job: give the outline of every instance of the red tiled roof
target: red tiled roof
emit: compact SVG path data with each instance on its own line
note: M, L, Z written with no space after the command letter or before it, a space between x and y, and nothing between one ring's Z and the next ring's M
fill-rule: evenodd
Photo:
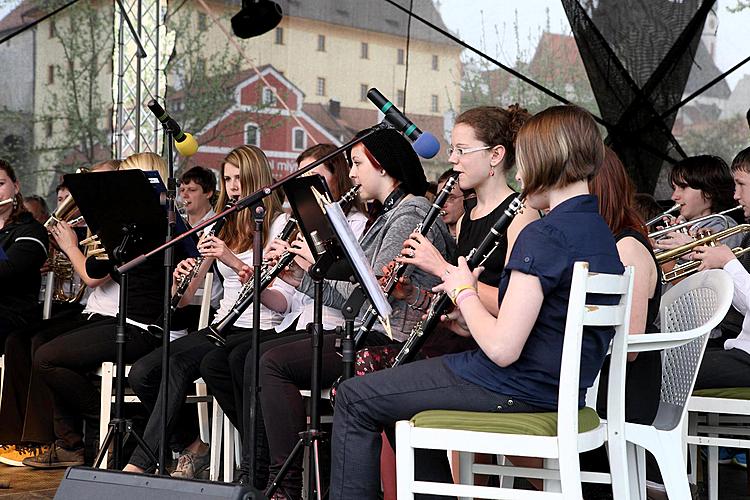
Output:
M9 13L0 20L0 33L11 32L42 17L45 13L38 7L34 1L30 0L24 0Z

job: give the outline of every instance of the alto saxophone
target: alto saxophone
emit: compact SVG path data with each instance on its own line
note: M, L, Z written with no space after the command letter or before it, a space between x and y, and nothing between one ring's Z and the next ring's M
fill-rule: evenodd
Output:
M443 188L437 196L423 220L416 227L414 231L423 235L427 234L441 213L444 205L457 181L459 173L453 173L447 180ZM372 329L378 317L378 315L374 307L370 304L363 317L362 322L354 338L355 345L355 349L359 349ZM383 286L383 290L386 295L390 296L396 287L401 277L405 274L408 264L402 263L396 263L391 272L387 281Z

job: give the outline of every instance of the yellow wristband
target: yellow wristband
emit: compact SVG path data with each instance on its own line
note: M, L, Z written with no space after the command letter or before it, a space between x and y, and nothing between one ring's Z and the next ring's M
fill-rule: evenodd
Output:
M455 305L456 303L456 299L459 293L465 290L469 290L470 289L476 291L474 285L462 285L455 288L449 293L449 297L453 304Z

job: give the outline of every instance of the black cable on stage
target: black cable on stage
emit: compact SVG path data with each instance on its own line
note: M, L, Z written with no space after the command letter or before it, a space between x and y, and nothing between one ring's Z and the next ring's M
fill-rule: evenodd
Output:
M0 45L10 40L16 36L35 26L65 9L69 7L78 2L78 0L73 0L58 8L36 20L22 27L18 30L8 35L0 40Z

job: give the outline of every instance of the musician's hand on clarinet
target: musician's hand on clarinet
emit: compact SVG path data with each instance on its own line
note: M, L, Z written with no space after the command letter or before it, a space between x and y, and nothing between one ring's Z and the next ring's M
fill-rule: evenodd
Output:
M450 296L463 287L470 287L477 288L478 277L484 269L480 266L472 271L469 268L465 257L459 257L457 266L448 266L441 276L443 282L433 288L433 292L444 292Z
M296 255L295 262L306 272L315 260L309 247L306 240L305 240L300 233L295 240L291 244L289 248L290 252Z
M397 256L396 261L401 263L414 265L420 269L435 276L440 276L449 265L441 254L427 238L418 232L413 232L405 242L399 256Z
M69 252L78 247L78 238L72 227L66 221L59 221L59 222L50 227L49 231L61 250L67 255Z
M289 244L284 240L276 238L272 241L265 250L264 257L271 265L275 265L281 255L289 249Z
M721 269L730 261L735 258L736 258L732 250L726 245L719 245L714 247L704 246L699 246L695 248L691 255L691 260L699 260L701 263L698 269L700 271L708 269Z
M239 281L244 285L248 280L252 278L253 274L253 267L243 264L239 270L237 274L238 274Z
M207 236L200 241L198 245L198 249L201 255L207 258L213 258L221 260L222 262L234 255L229 248L225 245L224 241L215 236Z
M455 308L448 313L441 316L441 321L443 325L457 335L464 337L471 337L471 334L463 316L459 308Z
M173 277L175 281L179 280L188 275L191 271L195 264L195 258L188 258L181 261L175 266L173 273Z
M405 276L400 278L394 289L391 293L391 296L396 299L405 301L409 303L414 301L417 297L420 291L413 284L408 277ZM382 268L383 275L380 279L381 288L387 282L395 264L396 263L392 262Z

